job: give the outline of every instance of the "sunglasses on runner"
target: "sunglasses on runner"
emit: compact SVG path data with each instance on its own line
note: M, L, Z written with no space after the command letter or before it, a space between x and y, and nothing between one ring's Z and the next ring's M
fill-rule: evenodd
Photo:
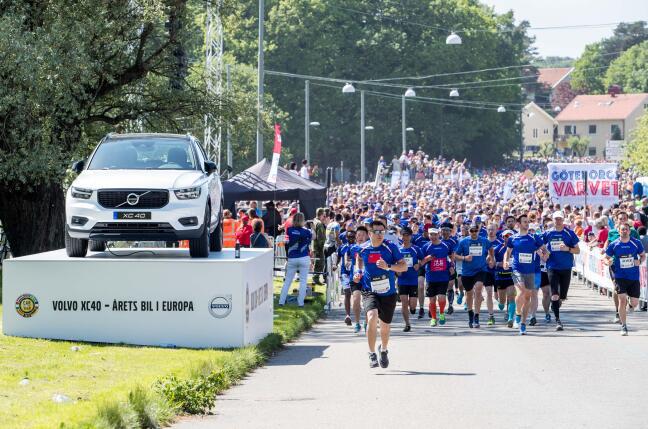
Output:
M383 235L387 232L384 230L372 230L372 233L380 235Z

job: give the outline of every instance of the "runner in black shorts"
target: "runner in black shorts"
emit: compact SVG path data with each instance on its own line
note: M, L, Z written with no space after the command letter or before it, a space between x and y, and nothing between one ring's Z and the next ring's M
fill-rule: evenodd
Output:
M353 274L355 270L356 258L361 246L368 240L368 229L362 225L357 227L356 234L356 244L351 247L345 258L350 259L350 271L351 275L350 284L350 288L352 296L352 309L355 321L354 332L359 333L361 329L360 321L361 307L361 296L362 286L361 281L355 281ZM366 329L366 320L364 324Z
M430 326L437 326L437 304L438 302L439 313L438 324L445 325L445 315L446 295L450 274L455 271L451 261L453 258L453 252L446 243L440 240L439 230L435 228L429 228L430 242L424 247L423 254L424 256L423 261L426 271L426 295L429 299L429 310L431 317Z
M495 280L495 284L498 294L498 299L500 303L507 302L507 314L505 321L508 327L512 328L514 324L514 318L516 306L515 299L516 293L512 277L512 273L510 269L504 271L503 264L503 258L507 250L506 241L515 233L511 230L505 230L501 235L503 242L494 249L494 254L496 263Z
M420 262L423 257L419 248L412 244L412 229L406 226L401 229L401 238L403 243L399 248L404 259L407 265L407 271L397 274L398 278L398 293L401 302L403 318L405 323L404 332L408 332L411 330L410 319L410 313L413 315L416 309L418 290L418 274Z

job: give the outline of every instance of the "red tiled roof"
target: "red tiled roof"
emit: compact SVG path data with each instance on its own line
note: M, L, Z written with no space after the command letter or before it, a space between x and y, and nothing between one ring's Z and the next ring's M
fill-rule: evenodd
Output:
M580 95L573 99L560 113L556 118L557 121L613 120L622 120L627 118L631 113L644 104L648 102L648 93L639 93L637 94L620 94L614 97L607 94L603 95Z
M552 88L556 85L565 77L571 72L573 68L569 67L563 68L538 68L538 82L542 83Z

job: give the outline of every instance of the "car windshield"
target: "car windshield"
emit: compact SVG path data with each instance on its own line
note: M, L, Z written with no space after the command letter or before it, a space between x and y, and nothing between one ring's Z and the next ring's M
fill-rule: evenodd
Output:
M103 169L112 170L123 169L146 170L197 170L195 155L190 145L189 141L181 139L165 138L140 138L138 139L118 139L104 141L97 149L88 167L89 170L99 170Z

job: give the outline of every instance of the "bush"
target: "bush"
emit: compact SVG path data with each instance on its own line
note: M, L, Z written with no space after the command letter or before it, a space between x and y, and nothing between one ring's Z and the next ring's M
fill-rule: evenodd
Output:
M185 413L192 414L204 414L210 410L214 402L216 395L227 387L226 376L223 372L213 372L204 377L194 377L182 380L173 375L167 377L157 382L154 388L173 405Z
M131 408L124 404L118 403L106 403L98 408L97 416L94 421L92 427L99 429L139 429L136 413Z
M147 429L157 429L162 427L171 422L176 413L176 409L167 402L163 396L152 394L146 391L140 386L139 386L129 393L128 400L128 404L135 413L137 418L138 428Z

